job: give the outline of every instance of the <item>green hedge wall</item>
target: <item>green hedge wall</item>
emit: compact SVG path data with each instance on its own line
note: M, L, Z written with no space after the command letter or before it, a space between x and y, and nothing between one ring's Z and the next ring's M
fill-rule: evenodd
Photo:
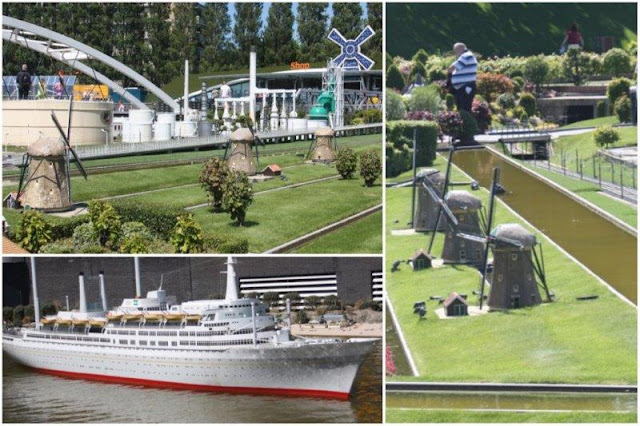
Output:
M120 217L122 223L136 221L145 224L147 228L165 240L169 239L175 225L177 216L185 212L178 207L169 207L165 205L154 203L142 203L138 200L130 200L124 199L114 201L112 204Z
M401 120L399 121L387 121L386 126L386 177L393 177L411 169L413 152L412 154L414 129L417 129L416 140L417 151L416 162L416 167L427 167L432 165L436 157L436 150L439 131L439 128L436 122L428 121L411 121Z

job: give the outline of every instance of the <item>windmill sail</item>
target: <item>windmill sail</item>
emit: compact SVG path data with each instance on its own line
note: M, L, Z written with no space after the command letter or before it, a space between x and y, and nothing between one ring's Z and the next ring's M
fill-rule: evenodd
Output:
M60 134L66 146L73 156L75 161L75 163L83 177L86 179L88 178L86 171L80 159L75 151L71 145L67 136L64 132L54 112L52 110L51 115L52 119Z

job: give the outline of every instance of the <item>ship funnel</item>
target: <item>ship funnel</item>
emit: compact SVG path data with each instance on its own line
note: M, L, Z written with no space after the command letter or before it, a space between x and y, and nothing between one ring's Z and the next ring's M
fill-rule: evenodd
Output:
M138 256L135 256L134 259L135 278L136 292L136 298L140 298L142 294L141 285L140 264L140 260Z
M105 286L104 277L104 273L105 272L101 271L99 273L99 277L100 291L103 310L104 311L106 312L108 310Z
M31 260L32 289L33 294L34 308L35 319L36 329L40 329L40 314L39 301L37 291L37 281L36 266L35 257L32 256L30 260Z
M238 294L236 280L236 275L235 268L236 262L233 257L229 256L227 262L227 281L225 299L227 301L234 301L238 299Z
M87 303L86 298L85 287L84 274L80 272L79 277L79 289L80 307L79 312L84 313L88 312L87 311Z

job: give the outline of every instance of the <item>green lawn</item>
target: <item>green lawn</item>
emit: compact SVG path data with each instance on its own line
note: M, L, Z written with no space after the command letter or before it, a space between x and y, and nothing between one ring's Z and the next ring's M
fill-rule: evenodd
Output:
M291 253L376 253L382 253L382 236L380 231L382 228L382 211L372 214L351 224L315 239L305 245L293 250Z
M526 412L476 411L454 410L409 410L393 408L386 408L386 423L636 423L637 413L601 412Z
M453 291L469 294L472 303L478 303L471 291L478 289L480 277L475 269L463 266L451 266L415 272L404 264L399 272L389 273L391 265L395 259L408 259L416 249L428 246L427 235L393 236L390 230L405 228L410 216L410 188L388 189L386 194L387 256L387 291L421 376L417 377L395 377L390 380L417 380L461 382L576 383L608 383L631 384L637 381L636 309L619 299L598 281L542 237L538 236L543 245L548 284L556 296L556 302L531 308L492 313L477 317L465 317L449 320L438 320L434 312L439 306L437 302L427 300L433 295L446 296ZM495 223L521 222L499 202L497 206ZM426 299L428 310L427 320L420 321L413 312L413 303ZM594 293L600 298L587 302L577 302L575 297ZM435 241L433 253L440 255L444 238L439 234ZM475 193L487 205L488 192L484 189ZM453 180L467 179L454 168Z
M577 163L581 162L584 175L595 177L601 174L602 180L619 184L620 182L620 172L621 166L623 171L623 182L625 186L632 186L636 185L635 178L636 172L635 168L627 167L623 167L618 164L614 165L609 162L599 158L593 158L598 148L593 140L593 132L581 133L583 134L562 136L553 142L553 153L551 158L551 162L559 166L563 165L563 157L566 168L573 171L578 172ZM633 145L637 145L637 127L624 127L616 129L620 132L620 141L609 147L620 147Z
M593 119L576 122L560 127L560 129L569 129L587 127L597 127L603 125L609 124L610 125L619 124L618 118L614 115L610 116L595 118Z
M520 162L525 166L544 176L570 191L592 203L626 223L634 227L637 225L637 209L627 202L621 201L600 192L598 185L564 176L560 174L546 170L541 167L533 167L530 163Z
M246 226L236 227L227 213L213 214L207 207L194 210L196 220L201 224L205 233L214 235L227 234L248 239L250 252L261 252L277 246L378 204L381 202L381 185L365 188L359 179L344 180L340 179L275 192L255 197L246 217ZM339 248L326 245L327 252L339 252Z

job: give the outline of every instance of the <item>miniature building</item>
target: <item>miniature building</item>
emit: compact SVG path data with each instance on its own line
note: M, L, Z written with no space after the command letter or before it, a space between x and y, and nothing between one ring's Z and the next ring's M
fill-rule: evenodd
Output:
M230 169L235 171L244 172L248 175L251 176L256 174L257 168L252 149L254 141L254 136L248 128L239 128L230 135L230 153L227 162Z
M503 224L496 227L492 232L492 236L519 242L523 246L522 248L496 240L493 244L493 250L494 260L490 294L488 300L488 306L492 309L496 310L513 309L540 304L541 298L535 278L532 261L532 250L536 243L536 237L520 225L516 224Z
M18 205L18 196L17 192L10 192L3 200L3 204L5 208L16 208Z
M444 308L447 316L468 316L468 303L465 297L462 296L455 292L452 292L447 298L444 302Z
M414 254L411 259L411 264L414 271L428 268L432 267L432 259L430 255L425 252L421 249L417 251Z
M42 138L28 146L27 153L31 159L23 192L20 199L22 205L37 209L49 210L67 209L70 205L65 155L65 147L62 141L57 138Z
M283 173L279 165L275 164L269 164L262 172L262 174L266 176L279 176Z
M312 161L330 162L334 161L333 145L334 131L329 127L324 127L316 130L315 134L316 138L315 147L311 156Z
M443 174L435 169L430 168L420 169L416 176L417 182L418 201L417 203L413 226L414 230L420 232L432 231L435 229L438 212L438 204L428 193L421 183L423 181L432 188L437 195L441 197L444 190L445 178ZM438 231L445 231L447 228L446 219L441 217L438 227Z
M447 193L445 197L445 202L448 207L456 218L458 223L454 230L449 226L446 232L445 241L442 254L442 259L445 264L468 264L481 266L483 261L484 243L469 240L457 235L459 233L463 233L482 237L483 235L479 221L479 214L478 212L481 207L481 201L477 198L466 191L460 190L455 190Z

